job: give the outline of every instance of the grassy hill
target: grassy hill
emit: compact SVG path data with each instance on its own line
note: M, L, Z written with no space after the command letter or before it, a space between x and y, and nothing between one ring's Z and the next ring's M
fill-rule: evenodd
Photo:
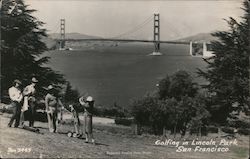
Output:
M73 125L63 125L59 126L59 133L49 133L47 123L35 122L35 126L44 134L40 134L17 128L10 128L6 126L9 120L9 116L6 114L0 114L0 133L1 137L0 148L0 158L177 158L182 159L186 158L221 159L235 158L233 159L244 159L248 157L248 144L249 140L248 136L241 136L237 137L238 145L224 146L225 147L229 147L230 151L228 152L198 152L176 153L176 147L171 145L165 146L155 145L156 140L166 141L167 139L161 137L145 135L146 136L138 136L118 133L118 134L106 131L108 129L104 124L102 130L98 129L96 125L94 125L94 133L97 143L96 145L84 143L84 139L70 138L66 136L67 132L73 128ZM212 138L218 142L222 139L220 138L211 137L203 137L198 139L207 141ZM172 135L167 137L176 141L182 142L184 140L178 137L174 139ZM116 129L115 125L112 129ZM196 136L192 137L196 139ZM191 140L191 138L185 141Z

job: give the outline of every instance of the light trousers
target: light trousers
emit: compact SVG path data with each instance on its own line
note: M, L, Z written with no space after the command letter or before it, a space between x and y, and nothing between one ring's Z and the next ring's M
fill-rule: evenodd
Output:
M58 118L58 114L57 109L53 107L49 107L49 112L47 112L48 123L49 131L52 132L57 132Z

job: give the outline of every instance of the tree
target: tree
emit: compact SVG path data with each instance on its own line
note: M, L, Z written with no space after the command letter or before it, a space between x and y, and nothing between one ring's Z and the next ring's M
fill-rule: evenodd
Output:
M134 101L132 104L132 113L137 123L143 126L149 126L153 130L155 134L161 134L165 128L166 129L171 130L175 136L177 132L181 132L182 135L185 135L186 131L189 127L200 127L205 123L209 116L209 113L206 109L205 100L198 91L197 84L193 82L191 75L185 71L177 71L177 72L170 76L167 76L159 82L157 95L159 96L151 95L147 96L139 100Z
M210 114L208 110L207 109L207 98L204 92L199 92L196 96L196 97L192 99L192 106L190 110L193 110L194 115L193 113L191 116L191 118L187 126L190 130L191 135L193 130L195 132L196 132L201 135L201 128L209 125L210 123Z
M197 84L193 82L193 80L191 76L188 72L181 70L174 73L174 74L169 77L168 75L163 79L159 82L158 88L159 88L158 92L160 100L161 99L171 98L173 97L178 100L180 100L183 96L194 97L198 90Z
M64 95L64 102L68 104L73 104L78 103L78 98L79 100L80 95L78 91L78 90L73 89L69 82L68 82L66 86L66 89Z
M212 49L214 53L214 56L204 60L208 63L208 67L206 71L199 70L198 73L210 82L205 86L211 94L211 101L210 110L212 114L212 118L216 122L222 123L226 123L226 120L230 115L233 111L238 111L249 112L249 55L250 51L249 46L249 24L250 10L249 5L249 1L245 0L243 4L243 9L245 12L241 22L237 22L234 18L230 17L227 21L229 27L229 31L223 31L217 32L211 35L218 37L220 39L217 41L212 41Z
M36 10L28 9L28 6L24 4L23 0L2 0L1 17L1 71L1 95L5 94L7 89L11 86L12 81L15 79L20 79L24 85L29 84L32 76L36 76L39 81L38 89L43 89L41 88L46 87L50 84L63 84L65 81L62 75L53 71L51 68L43 66L49 61L49 57L41 57L40 55L46 51L47 49L46 45L42 42L42 38L47 36L46 34L46 30L41 28L44 23L36 19L32 14ZM37 92L43 92L42 90Z
M169 96L169 88L171 81L170 82L170 78L168 75L163 79L161 80L157 86L158 86L158 91L159 99L162 99L160 100L164 99Z
M174 98L169 98L165 100L161 110L164 112L165 117L163 117L164 121L164 127L167 129L171 130L174 135L178 132L180 132L183 137L186 133L187 129L200 128L204 125L208 124L207 120L209 119L209 113L206 109L204 98L199 92L195 97L192 97L184 96L178 101Z

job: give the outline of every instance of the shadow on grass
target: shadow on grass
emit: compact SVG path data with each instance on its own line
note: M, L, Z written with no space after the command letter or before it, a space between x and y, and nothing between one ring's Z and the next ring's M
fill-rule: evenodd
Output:
M43 134L45 133L41 132L40 131L40 130L36 128L30 127L24 125L23 127L17 127L20 129L31 132L38 134L44 135Z
M95 143L95 145L100 146L111 146L103 143L102 143Z
M86 138L84 137L69 137L67 136L68 132L58 132L58 134L66 135L66 137L71 138L75 138L80 140L84 140L84 142ZM95 145L100 146L110 146L110 145L102 143L96 142ZM90 142L89 144L91 144Z
M58 134L62 134L65 135L69 132L58 132Z
M46 127L37 126L33 128L40 129L49 129Z

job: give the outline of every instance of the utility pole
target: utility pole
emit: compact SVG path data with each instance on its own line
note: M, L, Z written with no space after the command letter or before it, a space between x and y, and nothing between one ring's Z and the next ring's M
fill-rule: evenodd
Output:
M158 14L154 14L154 33L153 31L154 35L154 39L155 51L153 52L157 53L160 53L160 15Z
M65 46L65 19L60 19L60 49L64 48Z

